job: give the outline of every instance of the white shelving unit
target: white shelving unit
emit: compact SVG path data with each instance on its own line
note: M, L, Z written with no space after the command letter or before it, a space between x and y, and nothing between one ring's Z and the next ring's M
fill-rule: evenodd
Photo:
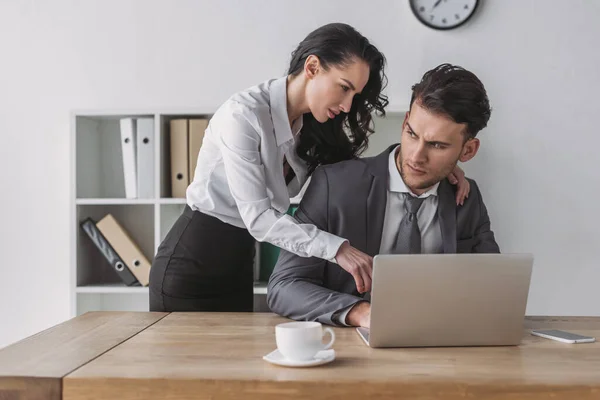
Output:
M71 312L72 316L93 310L148 310L148 287L126 287L81 229L80 223L89 216L96 222L110 212L130 235L151 262L158 247L186 205L185 198L170 198L170 159L168 125L172 118L210 118L212 111L202 112L187 110L95 110L73 112L71 127L72 214L71 247L71 285L72 291ZM119 119L127 117L136 118L152 118L154 122L155 163L153 170L155 192L152 198L129 199L125 198ZM255 293L266 294L265 286L256 285Z
M103 310L117 310L148 311L148 287L126 287L81 228L80 224L85 218L92 217L96 222L110 212L130 235L140 248L148 260L152 261L158 247L186 205L185 198L170 198L170 181L169 120L177 118L210 118L213 110L95 110L72 112L71 123L71 266L71 315L76 316L88 311ZM119 119L127 117L136 118L154 118L155 163L154 168L154 197L145 199L125 199ZM372 140L372 148L367 154L378 152L387 144L399 140L401 123L405 112L401 109L389 111L386 121L376 122L376 128L379 123L385 132L377 135L377 141ZM255 295L266 295L266 284L255 284ZM257 252L257 264L261 253Z

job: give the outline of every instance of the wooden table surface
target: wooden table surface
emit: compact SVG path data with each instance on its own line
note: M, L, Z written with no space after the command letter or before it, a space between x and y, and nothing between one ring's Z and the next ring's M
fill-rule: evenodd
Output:
M289 368L271 365L261 357L275 349L275 325L288 320L271 314L255 313L150 313L99 312L85 314L0 351L0 399L41 399L48 400L241 398L250 399L369 397L403 399L463 399L467 398L556 399L600 399L600 343L582 344L566 344L529 335L529 330L535 328L563 329L600 338L600 318L572 317L527 317L521 346L452 348L372 349L366 346L352 328L336 328L336 361L316 368Z

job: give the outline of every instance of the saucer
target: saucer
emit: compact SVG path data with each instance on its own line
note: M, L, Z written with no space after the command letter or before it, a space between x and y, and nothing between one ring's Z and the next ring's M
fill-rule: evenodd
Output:
M273 364L290 367L307 367L316 366L328 363L335 359L335 351L331 349L319 351L312 359L299 361L297 360L292 360L286 359L277 349L266 355L262 357L263 359Z

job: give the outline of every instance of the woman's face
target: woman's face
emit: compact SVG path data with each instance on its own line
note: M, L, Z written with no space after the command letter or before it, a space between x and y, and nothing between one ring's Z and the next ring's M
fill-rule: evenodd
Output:
M308 82L306 92L306 98L309 109L317 121L323 123L330 119L332 119L341 112L349 113L354 96L362 91L368 81L370 69L367 63L362 60L356 59L345 66L340 66L330 65L328 70L324 69L316 57L313 59L308 59L305 68L305 72L308 78Z

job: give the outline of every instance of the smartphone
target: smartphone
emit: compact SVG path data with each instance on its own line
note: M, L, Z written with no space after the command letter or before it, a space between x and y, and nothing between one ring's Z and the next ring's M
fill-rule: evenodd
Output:
M580 335L564 331L558 330L532 330L530 334L537 336L566 343L587 343L596 342L594 337Z

